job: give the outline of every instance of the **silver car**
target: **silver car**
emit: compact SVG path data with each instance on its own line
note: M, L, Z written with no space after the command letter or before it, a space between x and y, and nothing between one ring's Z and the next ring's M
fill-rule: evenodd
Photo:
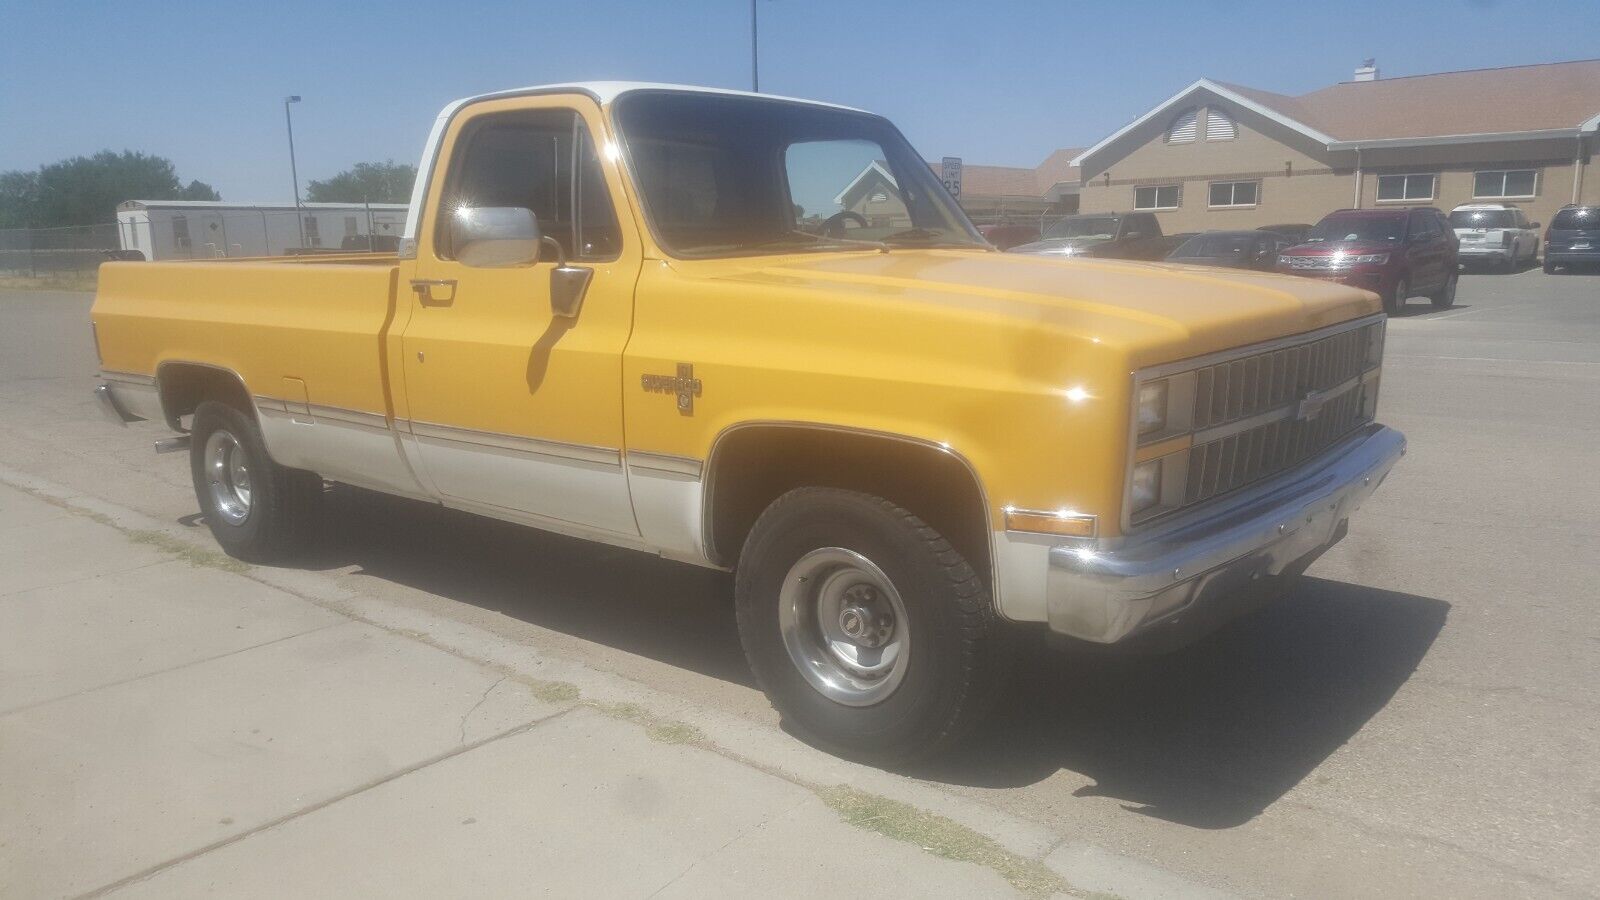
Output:
M1515 270L1523 261L1530 265L1536 263L1540 242L1539 223L1529 221L1521 209L1502 202L1458 205L1448 216L1460 243L1459 258L1463 264L1484 264L1509 271Z

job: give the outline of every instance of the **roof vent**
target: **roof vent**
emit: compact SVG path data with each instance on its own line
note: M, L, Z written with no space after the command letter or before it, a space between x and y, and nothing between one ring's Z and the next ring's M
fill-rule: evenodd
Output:
M1378 80L1379 72L1375 62L1375 58L1369 58L1364 60L1361 66L1357 67L1354 71L1353 81L1358 82L1365 82Z

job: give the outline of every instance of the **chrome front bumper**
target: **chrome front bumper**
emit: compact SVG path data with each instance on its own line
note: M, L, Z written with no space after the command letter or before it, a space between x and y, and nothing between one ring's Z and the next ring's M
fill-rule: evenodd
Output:
M1369 425L1300 469L1243 491L1238 495L1124 537L1051 548L1046 588L1048 623L1054 632L1097 643L1113 643L1206 613L1213 618L1231 597L1285 574L1295 574L1344 536L1348 518L1377 487L1407 449L1403 434L1382 425Z

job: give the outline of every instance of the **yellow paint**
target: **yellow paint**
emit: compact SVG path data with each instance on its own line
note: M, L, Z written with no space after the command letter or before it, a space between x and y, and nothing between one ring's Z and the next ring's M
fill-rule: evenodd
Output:
M304 381L308 402L484 431L705 459L723 430L750 421L813 422L904 435L948 446L976 468L990 503L991 527L1002 528L1004 507L1076 510L1097 516L1104 532L1116 530L1127 464L1131 374L1136 369L1315 329L1379 311L1375 295L1332 283L1267 274L1169 268L1158 264L1042 258L971 250L896 250L672 261L655 245L620 160L605 152L600 159L622 231L623 252L615 262L599 264L577 322L553 319L548 302L549 263L510 269L469 269L436 257L430 242L441 178L430 189L416 261L366 257L179 263L114 263L103 266L94 313L107 369L150 374L167 359L206 362L237 371L254 393L276 396L286 376ZM615 140L606 111L584 96L543 96L474 103L464 115L553 105L579 110L599 147ZM672 395L643 391L641 375L675 375L678 363L691 363L704 388L691 415L681 415ZM449 305L425 307L408 287L411 278L454 278L459 284ZM459 116L446 136L441 167L465 119Z

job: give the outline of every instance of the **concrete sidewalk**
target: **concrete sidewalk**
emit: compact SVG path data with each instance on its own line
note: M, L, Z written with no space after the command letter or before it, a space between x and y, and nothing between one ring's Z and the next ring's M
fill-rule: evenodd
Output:
M114 510L96 511L93 501L0 488L0 896L382 895L811 896L848 885L852 894L911 897L1080 893L1043 861L1051 850L1081 855L1082 849L1001 825L998 840L952 820L848 785L854 767L832 760L834 780L809 782L782 763L754 765L696 727L606 689L531 674L572 673L538 660L497 662L399 622L382 624L360 613L359 598L318 597L310 573L249 568ZM307 591L263 582L298 578Z

